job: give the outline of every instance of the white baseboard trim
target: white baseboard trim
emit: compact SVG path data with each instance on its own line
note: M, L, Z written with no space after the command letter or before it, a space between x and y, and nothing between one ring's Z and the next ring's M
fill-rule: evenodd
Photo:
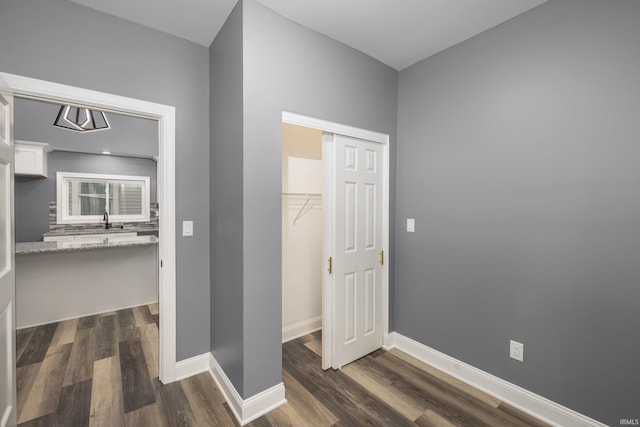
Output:
M212 353L208 353L209 367L209 371L237 420L241 426L243 426L287 402L285 398L285 388L283 383L278 384L270 388L247 399L242 399L239 394L218 363L215 359Z
M180 361L176 363L176 380L178 381L209 370L209 353L205 353L191 358Z
M82 317L95 316L136 307L146 305L154 304L159 303L157 299L154 301L139 303L137 303L130 305L115 308L107 310L102 310L98 312L81 313L73 315L55 319L44 322L16 327L16 330L20 330L40 326L47 325L53 323L61 322L69 320L76 319Z
M321 329L322 327L322 315L314 318L307 320L288 326L282 328L282 343L290 341Z
M607 427L606 425L581 414L486 372L465 363L400 334L393 332L385 337L385 349L396 348L476 388L496 397L501 400L554 426L571 427Z
M394 332L390 333L384 333L383 338L383 349L388 351L395 347L395 338L396 334L397 333Z

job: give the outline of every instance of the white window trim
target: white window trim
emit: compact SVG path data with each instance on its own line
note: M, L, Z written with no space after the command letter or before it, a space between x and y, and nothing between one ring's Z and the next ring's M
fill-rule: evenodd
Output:
M141 215L110 215L108 219L112 222L150 222L150 177L142 176L136 176L64 172L57 172L56 177L57 224L81 224L98 223L103 221L103 215L70 215L68 211L68 191L66 190L67 184L70 180L80 180L88 182L121 181L134 181L143 183L143 188L142 201L143 207Z

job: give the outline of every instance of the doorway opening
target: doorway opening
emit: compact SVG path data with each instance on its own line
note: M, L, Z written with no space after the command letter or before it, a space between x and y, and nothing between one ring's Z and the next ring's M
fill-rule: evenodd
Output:
M338 369L353 360L383 346L388 337L388 299L389 185L389 136L383 134L283 111L283 158L282 242L283 300L283 342L313 332L314 337L304 345L321 356L322 369ZM321 306L321 317L317 317L318 302ZM322 300L316 300L319 292ZM296 300L296 294L304 298ZM306 228L301 223L306 220Z
M14 199L16 256L16 322L18 330L87 316L98 315L132 307L145 306L158 302L157 257L158 224L157 183L158 130L156 121L112 113L105 115L113 127L101 132L73 132L50 125L61 106L56 104L14 97L15 173ZM29 250L35 247L40 253Z
M166 384L176 380L176 321L175 302L176 298L175 237L175 107L168 106L100 92L9 74L1 73L1 77L8 85L14 96L22 98L75 106L83 106L93 109L140 118L151 119L157 123L158 160L157 165L157 192L159 219L159 233L162 238L158 243L158 261L157 266L160 332L159 337L159 380Z

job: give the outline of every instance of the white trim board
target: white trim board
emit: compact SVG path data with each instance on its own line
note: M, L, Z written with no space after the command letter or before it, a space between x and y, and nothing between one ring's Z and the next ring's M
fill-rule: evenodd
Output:
M247 399L243 399L239 394L216 360L212 353L208 353L209 361L209 371L230 408L240 425L243 426L286 403L284 383L280 383L270 388Z
M389 144L389 135L329 121L315 118L287 111L282 111L282 122L316 129L331 133L338 134L385 144Z
M110 313L114 311L122 310L137 307L141 305L146 305L155 304L159 301L150 301L150 302L123 307L118 308L114 310L109 310L92 313L86 314L81 317L92 316L97 316L106 313ZM46 323L41 323L23 326L19 328L16 328L17 331L44 325L46 325L53 322L44 322ZM76 315L56 320L56 322L63 322L69 320L76 319L79 317Z
M11 74L0 72L0 76L7 84L15 96L51 102L85 106L101 110L128 114L132 116L157 120L159 144L157 195L159 206L159 228L161 237L158 244L159 264L158 276L160 321L159 346L159 373L160 381L166 384L176 380L176 276L175 179L175 107L135 99Z
M188 359L183 360L176 363L176 382L181 380L201 373L210 371L209 360L209 353L205 353L197 356L192 357Z
M317 316L317 317L290 325L282 328L282 343L284 343L316 331L322 329L322 316Z
M179 361L176 368L177 380L181 380L204 372L209 372L237 420L242 426L254 420L287 402L285 398L285 389L282 383L260 393L247 399L242 399L235 388L211 353L206 353L185 360Z
M527 390L465 363L400 334L392 331L385 340L385 349L395 348L452 376L511 405L543 421L555 426L570 427L607 427L606 425Z

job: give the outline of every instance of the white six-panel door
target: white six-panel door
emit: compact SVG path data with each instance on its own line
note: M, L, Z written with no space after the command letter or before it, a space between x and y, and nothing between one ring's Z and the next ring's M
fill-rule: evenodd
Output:
M12 169L13 157L12 147L13 143L12 128L13 123L12 104L12 98L0 78L0 426L16 426L15 342L15 290L14 259L13 213L13 173Z
M333 201L333 313L333 368L337 369L380 348L383 343L383 276L384 247L383 236L383 145L368 141L334 134L333 181L334 196Z

